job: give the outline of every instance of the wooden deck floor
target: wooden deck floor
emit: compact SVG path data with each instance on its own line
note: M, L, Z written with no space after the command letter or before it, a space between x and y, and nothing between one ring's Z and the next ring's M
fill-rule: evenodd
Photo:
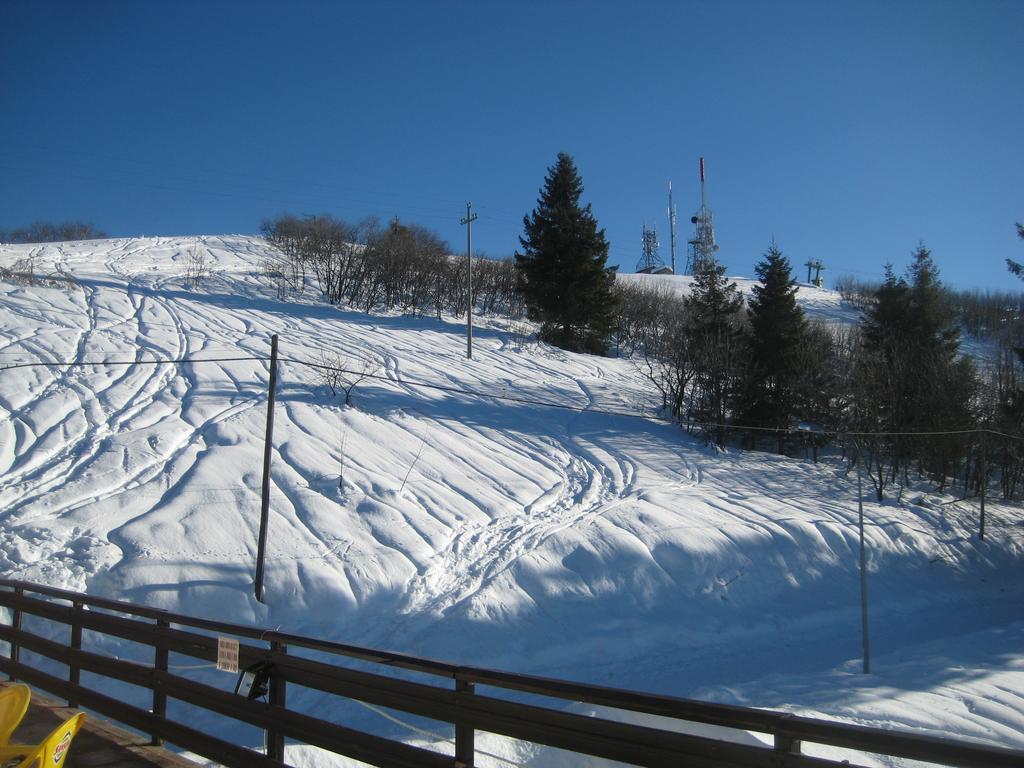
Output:
M93 713L88 713L83 728L75 738L65 762L66 768L95 768L118 766L129 768L197 768L197 764L181 757L163 748L151 746L147 738L134 734ZM61 722L74 714L77 710L67 708L61 703L47 699L33 690L31 705L24 719L11 738L11 743L38 743Z

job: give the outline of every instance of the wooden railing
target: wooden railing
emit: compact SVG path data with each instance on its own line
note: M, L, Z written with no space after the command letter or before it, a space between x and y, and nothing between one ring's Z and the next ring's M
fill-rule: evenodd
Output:
M0 605L10 610L9 622L0 622L0 640L9 644L9 655L0 657L0 671L150 735L157 744L164 740L229 767L284 765L284 742L308 744L375 765L399 768L469 768L475 763L474 733L485 732L640 766L837 766L841 763L802 754L801 743L808 742L946 765L1003 768L1024 766L1024 752L943 738L850 725L758 709L724 705L455 665L278 632L192 617L20 581L0 580ZM444 754L348 727L288 708L287 692L296 686L454 725L454 752ZM269 672L267 702L250 700L231 691L176 674L168 663L171 652L211 663L217 660L218 636L238 639L241 667L263 663ZM566 702L581 702L619 710L769 735L772 746L721 740L566 711ZM168 717L169 698L260 728L265 731L266 755ZM134 706L82 683L83 671L150 691L150 707ZM125 660L100 651L98 639L118 638L152 649L152 663ZM22 662L23 650L52 660L41 665ZM25 619L30 616L49 631L28 631ZM421 673L437 683L414 682L406 671ZM52 662L67 666L67 676L54 675ZM554 701L537 704L537 696ZM319 658L298 655L300 650Z

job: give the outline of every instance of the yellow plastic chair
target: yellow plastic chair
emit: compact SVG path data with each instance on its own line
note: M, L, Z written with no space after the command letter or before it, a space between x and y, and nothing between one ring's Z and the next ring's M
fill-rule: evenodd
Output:
M0 747L8 744L11 735L23 719L29 705L31 696L31 690L27 685L19 683L12 683L0 689Z
M39 745L9 745L0 747L0 765L12 768L59 768L64 762L73 739L82 726L86 714L78 712L55 729Z

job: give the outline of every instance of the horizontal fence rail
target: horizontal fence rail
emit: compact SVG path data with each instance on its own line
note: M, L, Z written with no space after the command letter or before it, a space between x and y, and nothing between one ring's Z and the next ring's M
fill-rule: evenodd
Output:
M647 766L824 768L846 764L803 754L803 742L946 765L980 768L1024 767L1024 752L938 737L864 727L758 709L710 703L458 665L189 616L20 581L0 580L0 605L11 613L8 621L0 623L0 640L9 644L9 655L0 657L0 671L150 735L156 745L165 741L232 768L284 766L286 743L311 745L384 768L473 768L477 730L591 756ZM287 707L289 689L309 690L454 725L454 749L447 754L348 727ZM237 639L240 669L260 665L268 672L266 703L174 673L168 662L171 652L210 664L218 660L218 637ZM169 718L167 700L183 702L265 731L265 755ZM659 727L661 721L639 724L568 711L569 704L579 704L733 729L738 738L748 731L770 736L771 745L711 738ZM150 690L152 707L142 709L83 684L82 672ZM151 648L152 663L125 660L101 651L109 637ZM55 676L21 660L23 650L68 667L66 677ZM45 621L67 640L54 639L24 628L26 616ZM419 673L436 682L419 682L396 676L396 670ZM319 653L320 660L297 656L296 649ZM343 665L357 662L373 671ZM532 703L538 696L554 702Z

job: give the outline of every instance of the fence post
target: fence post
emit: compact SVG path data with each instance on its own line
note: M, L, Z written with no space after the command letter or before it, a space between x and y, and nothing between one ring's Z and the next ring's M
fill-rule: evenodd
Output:
M81 614L83 610L83 603L76 599L73 603L73 618L71 626L71 641L70 645L72 652L81 650L82 644L82 633ZM74 691L80 683L80 667L73 654L69 667L69 681L71 688L67 701L69 707L77 708L78 701Z
M464 724L461 720L457 720L455 730L455 768L473 768L475 756L475 731L472 726ZM475 686L473 682L463 679L456 671L456 704L459 709L463 708L460 694L473 694Z
M164 690L164 675L168 670L169 654L165 642L163 630L169 629L170 625L169 621L162 618L157 618L156 623L158 629L155 649L152 711L154 715L162 721L166 720L166 694ZM160 747L163 743L163 739L155 734L151 734L151 744Z
M20 607L20 601L24 594L23 586L14 586L14 592L16 599L16 606L13 610L12 615L12 628L15 630L20 630L22 626L22 611ZM20 657L20 645L16 639L12 639L10 645L10 661L17 663ZM10 681L15 682L16 678L13 672L9 675Z
M278 672L273 660L270 675L269 705L286 708L286 681L283 675ZM267 728L266 734L267 756L284 765L284 736L280 733ZM278 655L286 655L288 646L278 641L272 641L270 647L272 658Z
M793 717L790 713L781 717L781 724L776 728L774 736L774 744L775 760L771 761L776 765L780 765L785 764L785 760L784 755L793 754L801 754L802 745L800 740L785 732L785 721Z

